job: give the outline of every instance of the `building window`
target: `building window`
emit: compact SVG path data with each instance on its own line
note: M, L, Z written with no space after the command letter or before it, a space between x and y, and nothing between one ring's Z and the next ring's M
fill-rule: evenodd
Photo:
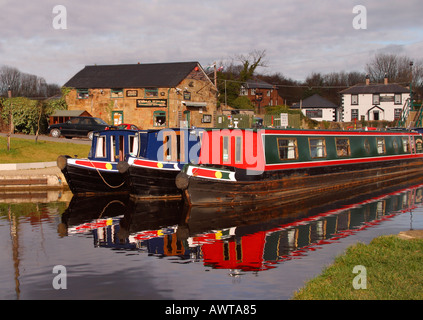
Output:
M377 150L378 154L384 154L385 152L385 139L383 138L377 138Z
M204 114L202 119L202 123L211 123L212 121L212 115L208 114Z
M402 102L402 95L400 94L395 94L394 97L394 104L400 104L401 106Z
M359 118L359 110L357 109L351 109L351 121L358 120Z
M336 138L336 146L337 156L340 157L345 157L350 156L350 148L349 139L347 138Z
M373 105L379 105L380 103L380 95L378 94L373 94L373 98L372 101Z
M288 160L297 159L298 152L297 151L297 140L295 139L291 139L279 138L277 139L278 143L279 157L282 160Z
M351 97L351 105L358 105L359 103L358 98L358 94L352 94Z
M111 98L123 98L124 94L123 93L123 89L117 88L119 89L111 89Z
M88 89L77 89L77 99L88 99L89 95L89 93Z
M166 112L164 111L154 111L153 116L153 122L155 127L164 127L166 124Z
M323 116L323 114L322 109L317 109L313 110L306 110L306 116L309 118L322 118Z
M240 92L240 96L247 96L248 94L248 89L247 89L243 86L241 86Z
M251 91L251 95L255 95L256 93L256 89L252 88Z
M152 89L145 89L145 97L147 98L158 97L158 89L156 88Z
M310 148L310 152L311 158L322 158L326 157L326 152L325 139L319 138L310 138L309 141Z

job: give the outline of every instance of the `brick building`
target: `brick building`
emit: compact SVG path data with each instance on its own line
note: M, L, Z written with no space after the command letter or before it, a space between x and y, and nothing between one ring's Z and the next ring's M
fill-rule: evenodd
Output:
M251 79L242 84L240 91L240 96L245 96L251 101L255 108L257 113L260 114L264 113L264 106L274 106L283 104L283 100L279 94L276 86L267 83L261 80L257 79Z
M87 66L71 78L64 86L72 89L66 98L69 110L83 110L110 123L116 124L125 123L132 123L143 129L174 127L213 127L216 116L217 104L217 90L198 62L178 62L174 63L139 64L117 65Z

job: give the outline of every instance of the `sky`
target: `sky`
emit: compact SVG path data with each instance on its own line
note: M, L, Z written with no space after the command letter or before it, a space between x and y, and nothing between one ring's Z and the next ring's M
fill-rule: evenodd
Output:
M265 74L279 73L290 79L301 81L314 72L328 73L346 71L364 71L365 65L378 53L392 53L407 56L414 60L423 59L423 0L318 0L263 0L259 1L241 0L122 0L108 1L76 0L0 0L0 64L15 67L21 71L43 77L47 82L62 85L86 65L94 65L197 61L205 68L214 62L225 64L236 60L237 55L246 55L255 50L266 52L266 66L256 71Z

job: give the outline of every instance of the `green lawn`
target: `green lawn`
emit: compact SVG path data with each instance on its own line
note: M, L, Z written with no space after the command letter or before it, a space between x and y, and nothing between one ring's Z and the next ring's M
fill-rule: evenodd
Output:
M323 300L402 300L423 300L423 239L402 240L396 236L383 236L373 240L369 245L359 243L349 248L344 255L337 258L332 265L325 269L321 275L307 283L305 287L296 292L293 299L302 300L310 300L314 299ZM363 266L366 271L360 270L353 273L354 266ZM365 289L360 288L363 284L367 285Z
M73 156L78 155L78 157L87 157L91 146L89 145L84 145L69 143L42 141L35 142L34 140L18 139L11 139L11 150L7 152L7 138L3 137L0 137L0 163L17 163L40 162L44 162L55 161L59 155L68 155Z

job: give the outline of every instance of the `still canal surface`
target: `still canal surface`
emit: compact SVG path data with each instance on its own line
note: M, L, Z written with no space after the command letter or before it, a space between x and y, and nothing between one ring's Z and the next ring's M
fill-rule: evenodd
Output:
M189 300L238 299L288 299L309 279L317 275L349 246L359 241L367 243L377 236L413 229L423 229L423 183L412 183L380 188L335 194L330 197L320 197L290 205L267 204L263 207L209 208L186 208L178 201L160 201L152 202L134 201L125 197L77 198L68 193L4 195L0 208L0 299L168 299Z

